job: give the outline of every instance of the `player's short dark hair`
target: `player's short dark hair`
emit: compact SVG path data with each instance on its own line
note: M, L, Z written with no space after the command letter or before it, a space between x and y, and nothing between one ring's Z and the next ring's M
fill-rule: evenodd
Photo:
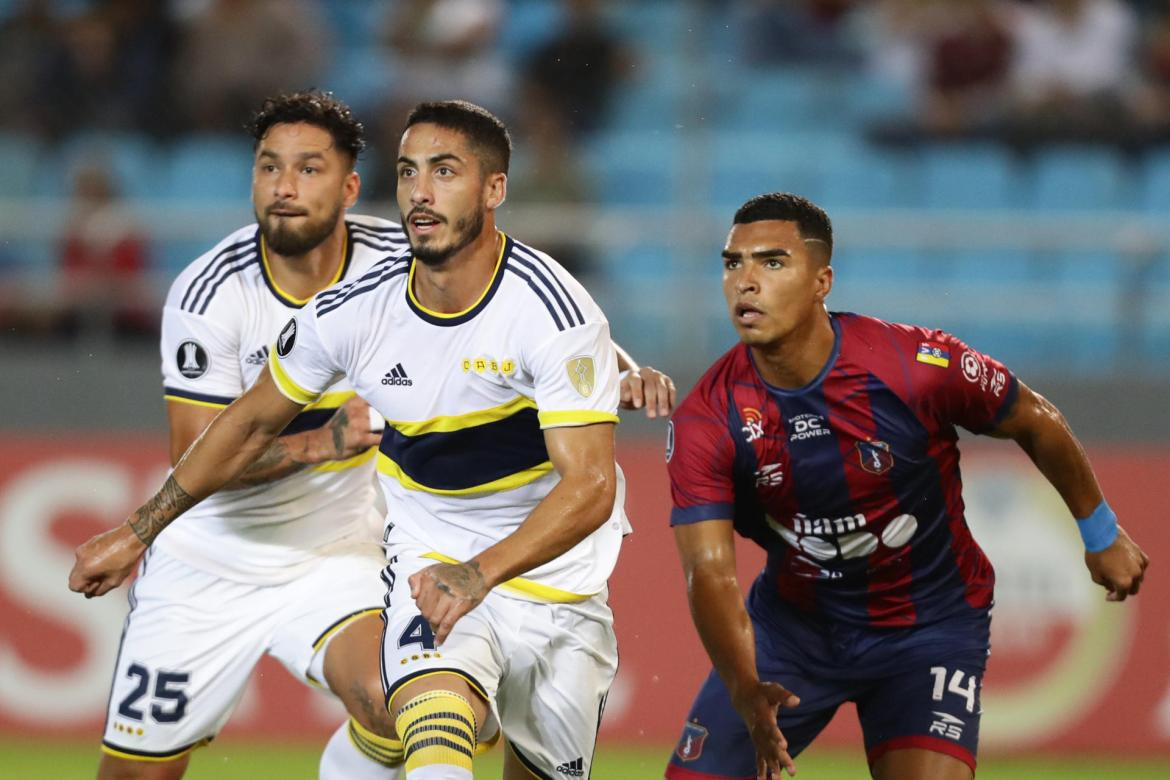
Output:
M796 223L802 238L820 240L826 244L831 255L833 244L833 233L830 219L825 211L805 198L791 193L774 192L758 195L748 200L737 210L733 219L733 224L742 224L767 220L790 221Z
M301 92L283 93L266 99L247 127L257 146L273 125L302 122L319 127L329 132L336 147L346 153L355 161L366 147L363 125L357 121L348 105L334 97L332 93L315 90L309 90Z
M404 131L415 124L428 123L463 133L471 142L486 173L508 173L512 145L510 135L504 123L488 110L464 100L422 102L414 107L407 117Z

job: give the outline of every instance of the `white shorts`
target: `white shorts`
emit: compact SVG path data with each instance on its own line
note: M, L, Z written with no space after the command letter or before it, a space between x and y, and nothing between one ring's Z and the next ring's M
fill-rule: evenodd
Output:
M103 752L120 757L146 761L172 759L210 740L220 730L239 701L254 666L265 653L279 659L295 677L311 684L323 685L323 649L351 621L384 608L385 587L379 575L386 562L380 548L371 545L365 550L325 557L308 572L285 584L258 586L227 580L199 570L160 550L149 549L130 592L130 603L116 665L103 740Z
M494 740L501 729L512 749L535 776L545 778L588 777L605 699L617 671L617 645L605 592L578 603L536 603L491 592L481 604L458 621L443 645L435 648L432 635L410 594L409 575L437 562L420 556L425 550L397 544L390 548L390 561L384 576L389 592L383 648L383 681L388 701L401 686L428 673L451 672L465 680L490 703L491 713L479 731L481 741Z

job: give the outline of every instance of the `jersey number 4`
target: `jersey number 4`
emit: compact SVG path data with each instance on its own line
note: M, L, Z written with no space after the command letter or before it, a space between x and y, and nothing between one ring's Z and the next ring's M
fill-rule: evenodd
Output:
M189 700L182 687L189 681L189 673L160 672L154 676L153 702L150 708L151 717L158 723L175 723L184 717ZM136 706L141 698L146 695L150 688L151 672L141 665L136 663L127 668L127 677L138 681L136 685L118 706L118 713L124 717L138 721L144 720L146 714Z
M425 650L434 650L436 646L433 631L424 617L420 615L416 615L407 626L400 636L398 642L399 648L412 644L421 644Z

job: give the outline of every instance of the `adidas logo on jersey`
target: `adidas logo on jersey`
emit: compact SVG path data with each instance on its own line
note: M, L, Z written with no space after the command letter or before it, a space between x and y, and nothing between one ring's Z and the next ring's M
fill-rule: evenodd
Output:
M584 775L583 764L583 759L579 757L573 760L563 763L556 767L556 772L572 777L580 777Z
M265 345L245 358L245 363L252 365L263 365L267 362L269 353L269 348Z
M381 381L382 385L393 386L413 386L413 381L407 375L401 363L398 363L392 370L385 375Z

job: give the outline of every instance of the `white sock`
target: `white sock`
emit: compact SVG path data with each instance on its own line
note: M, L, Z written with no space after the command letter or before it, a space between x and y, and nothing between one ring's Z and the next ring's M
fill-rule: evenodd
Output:
M473 780L473 773L463 768L451 765L430 765L414 769L406 774L407 780Z
M355 747L349 733L349 722L347 721L333 734L322 754L319 769L319 780L403 780L406 776L403 763L399 763L393 766L384 765L369 758Z

